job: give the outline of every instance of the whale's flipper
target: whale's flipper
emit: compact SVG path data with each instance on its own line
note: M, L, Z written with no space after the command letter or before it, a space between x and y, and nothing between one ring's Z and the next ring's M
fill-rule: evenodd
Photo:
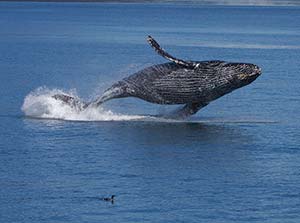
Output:
M208 103L204 102L199 102L195 103L189 103L185 105L177 110L173 112L169 115L166 116L170 118L180 119L184 119L196 113L202 108L208 105Z
M186 61L179 59L176 58L171 55L162 49L158 43L153 37L149 36L148 35L147 40L150 45L158 54L167 59L179 65L181 65L189 68L193 68L198 64L196 64L192 62Z

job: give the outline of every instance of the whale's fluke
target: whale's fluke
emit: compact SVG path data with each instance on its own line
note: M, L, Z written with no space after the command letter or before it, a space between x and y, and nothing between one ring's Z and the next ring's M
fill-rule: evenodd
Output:
M60 101L64 102L64 103L69 105L70 107L75 108L75 109L80 111L86 109L89 105L89 103L81 101L78 99L72 96L64 94L56 94L51 97L53 98Z

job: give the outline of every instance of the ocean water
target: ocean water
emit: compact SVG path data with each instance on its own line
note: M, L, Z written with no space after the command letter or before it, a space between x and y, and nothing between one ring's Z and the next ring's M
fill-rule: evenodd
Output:
M300 222L300 72L300 6L287 7L223 6L188 4L28 3L17 3L0 2L0 222L106 222ZM145 39L149 34L155 37L166 50L178 57L191 60L220 60L255 63L263 69L263 74L253 83L213 102L190 119L181 121L156 118L152 116L173 110L174 106L155 105L133 98L113 100L98 109L79 113L50 98L54 92L67 92L83 100L93 100L114 82L145 67L165 61L148 46ZM98 199L113 194L117 196L113 204Z

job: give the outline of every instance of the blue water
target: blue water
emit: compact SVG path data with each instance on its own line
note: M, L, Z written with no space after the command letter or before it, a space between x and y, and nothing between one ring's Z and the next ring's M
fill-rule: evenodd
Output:
M0 4L0 216L0 222L148 222L300 222L300 123L299 119L300 103L300 7L251 7L166 4L36 3L1 3ZM70 92L85 100L93 99L117 80L147 66L165 61L146 44L145 37L150 33L171 53L181 58L199 60L220 60L255 63L263 68L263 74L255 82L212 103L189 120L178 122L150 117L174 109L174 107L155 105L136 99L120 99L109 102L103 107L88 114L78 114L54 103L49 96L54 92ZM116 203L103 202L97 198L116 194Z

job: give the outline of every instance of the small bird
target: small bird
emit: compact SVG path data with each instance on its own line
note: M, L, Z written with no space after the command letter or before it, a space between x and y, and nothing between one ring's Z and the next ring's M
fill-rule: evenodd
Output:
M106 197L100 199L104 201L111 202L113 205L114 201L115 195L110 196L112 197Z

